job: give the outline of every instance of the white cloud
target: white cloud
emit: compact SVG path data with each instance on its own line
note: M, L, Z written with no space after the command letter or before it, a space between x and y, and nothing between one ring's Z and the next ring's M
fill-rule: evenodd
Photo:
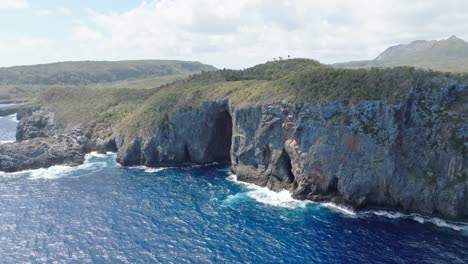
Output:
M266 61L279 56L307 57L314 58L326 63L373 58L390 45L410 42L416 39L439 39L455 35L468 40L468 30L466 26L468 10L468 0L416 0L412 1L400 0L363 0L359 1L337 0L318 1L302 0L157 0L143 3L139 6L125 12L101 13L91 10L86 11L88 17L75 17L70 37L48 44L55 45L51 50L61 50L53 55L61 60L104 59L108 60L127 59L170 59L197 60L220 67L242 68ZM22 52L15 48L17 54Z
M72 15L72 11L68 8L62 7L58 9L61 14L66 16L70 16Z
M468 2L462 0L430 1L405 1L363 0L359 2L340 0L319 1L297 0L243 0L229 1L207 0L160 0L142 4L138 7L123 13L106 14L92 13L94 23L90 29L102 32L103 38L99 39L99 43L89 43L89 46L101 48L103 53L114 59L137 58L161 58L194 59L214 64L220 67L242 67L262 62L277 56L311 57L326 62L332 62L361 59L371 59L389 45L407 42L417 39L434 39L447 37L453 34L468 38L468 29L466 25L468 9Z
M0 0L0 10L5 9L24 9L29 7L29 5L28 1L24 0Z
M0 43L0 55L1 59L9 64L5 65L19 65L45 63L62 60L61 57L65 55L59 47L60 45L49 39L41 37L23 36L16 35L14 36L4 37Z
M34 11L34 14L37 16L46 16L51 14L51 11L47 9L38 9Z
M78 41L85 42L96 41L100 41L102 38L102 34L99 32L91 29L86 26L79 26L73 30L73 34L72 36L73 40Z

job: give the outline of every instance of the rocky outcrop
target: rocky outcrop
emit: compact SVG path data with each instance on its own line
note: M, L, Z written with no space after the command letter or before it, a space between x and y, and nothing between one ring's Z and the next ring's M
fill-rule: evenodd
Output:
M76 166L83 163L84 157L83 142L80 142L80 137L75 137L67 136L65 137L43 138L30 139L21 142L2 144L0 146L0 171L13 172L31 169L46 168L55 165L65 165Z
M55 165L66 165L75 166L81 164L84 160L84 156L89 148L89 141L78 128L74 128L64 127L54 122L54 115L42 109L32 108L19 109L17 116L20 120L17 129L17 142L0 145L0 171L13 172L31 169L46 168Z
M43 137L49 137L61 134L65 134L64 128L54 122L54 117L53 113L46 111L42 109L34 108L26 108L18 110L17 117L19 121L16 134L16 140L19 141Z

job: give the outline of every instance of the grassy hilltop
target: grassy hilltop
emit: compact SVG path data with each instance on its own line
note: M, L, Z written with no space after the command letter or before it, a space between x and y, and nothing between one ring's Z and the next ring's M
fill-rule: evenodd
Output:
M34 97L43 90L50 87L70 87L70 88L87 86L93 88L153 88L175 80L184 78L192 74L204 71L214 71L214 67L197 62L161 60L141 60L139 61L92 61L70 62L63 62L48 64L28 66L20 66L0 68L0 100L17 99L29 99Z
M35 103L47 107L56 113L57 121L68 123L81 124L89 134L108 135L115 131L127 134L148 134L155 125L167 121L170 115L176 111L186 111L199 107L205 100L229 99L231 103L239 107L281 101L293 103L310 102L322 103L339 98L348 98L353 101L381 99L388 102L395 102L403 97L419 77L446 76L457 78L467 78L463 75L436 72L405 67L399 67L391 69L337 69L309 59L292 59L258 65L244 70L222 70L202 73L151 89L95 89L87 88L81 89L51 88L41 95Z

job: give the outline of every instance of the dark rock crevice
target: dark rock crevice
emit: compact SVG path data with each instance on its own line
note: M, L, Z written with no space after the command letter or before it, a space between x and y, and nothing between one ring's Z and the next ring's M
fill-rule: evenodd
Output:
M277 164L276 169L275 177L279 180L284 183L293 183L295 179L295 177L292 171L292 166L291 159L286 150L283 150L279 158L279 160Z
M192 111L177 112L168 116L167 122L163 125L156 127L152 136L142 138L140 142L136 142L137 146L128 143L132 142L132 138L123 138L126 139L117 142L119 162L126 165L144 165L153 167L168 166L181 166L191 164L205 164L217 161L229 161L232 141L232 129L233 125L230 110L230 106L227 100L204 102L201 107L196 110ZM135 156L141 156L141 158L134 159Z
M185 145L184 148L184 163L191 163L192 161L190 156L190 152L187 145Z
M214 122L214 126L212 127L211 136L209 140L208 139L207 155L211 161L228 161L230 158L230 153L232 141L232 117L227 109L219 113Z

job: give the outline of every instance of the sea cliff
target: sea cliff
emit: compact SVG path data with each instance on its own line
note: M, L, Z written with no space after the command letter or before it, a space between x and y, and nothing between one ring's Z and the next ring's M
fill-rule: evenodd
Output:
M44 103L35 105L20 111L17 139L23 144L37 138L56 138L67 137L77 156L82 157L86 151L116 151L118 162L126 166L144 165L154 167L209 163L215 161L230 161L234 172L240 180L267 187L276 191L289 190L295 198L319 201L329 200L356 208L388 208L458 219L468 219L468 133L467 114L468 82L454 78L427 75L413 78L409 85L396 96L386 91L393 99L355 98L346 94L325 100L265 100L250 104L242 104L232 92L217 97L201 96L201 104L180 108L180 100L162 109L164 95L158 94L161 88L148 100L159 107L139 108L120 120L119 127L112 124L103 128L98 124L65 122L62 114L52 105ZM133 120L143 116L154 116L154 122L146 123L145 132L140 132L131 125ZM0 157L11 156L12 143L9 148L0 146ZM6 167L0 160L0 171Z

